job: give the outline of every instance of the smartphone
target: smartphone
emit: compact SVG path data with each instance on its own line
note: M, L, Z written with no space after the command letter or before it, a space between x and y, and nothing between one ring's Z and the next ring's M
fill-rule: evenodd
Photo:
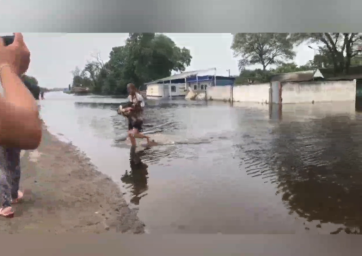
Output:
M7 46L13 43L14 41L15 36L13 35L11 36L0 36L0 38L2 38L4 40L5 44L5 46Z

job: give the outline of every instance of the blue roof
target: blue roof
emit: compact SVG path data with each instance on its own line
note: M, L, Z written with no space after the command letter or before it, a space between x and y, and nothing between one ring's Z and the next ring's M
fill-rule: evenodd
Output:
M156 83L167 82L182 79L184 79L188 77L195 76L199 73L202 73L207 71L214 70L216 71L216 68L212 68L210 69L201 70L191 71L183 72L180 74L173 75L165 78L160 79L147 83L148 84L152 84Z
M188 83L197 82L214 81L215 77L211 75L204 76L200 76L192 75L194 76L187 77L186 80ZM167 82L176 83L185 83L185 78L176 78L178 79L173 79L166 81L166 80L155 82L160 84L163 83L169 83ZM222 80L225 81L235 81L235 77L223 76L216 76L216 80L218 81Z
M214 80L215 78L214 76L201 76L197 77L193 77L187 78L187 82L195 82L199 81L198 82ZM216 81L217 80L223 80L234 81L235 79L235 77L221 76L216 76Z

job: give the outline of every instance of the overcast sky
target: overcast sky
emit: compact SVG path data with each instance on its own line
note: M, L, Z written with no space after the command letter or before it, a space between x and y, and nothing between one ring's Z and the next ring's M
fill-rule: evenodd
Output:
M71 72L77 66L82 69L88 60L92 60L92 55L99 52L103 61L107 61L112 47L124 45L126 39L129 35L125 34L24 34L25 40L31 52L31 63L28 74L37 78L41 87L52 88L65 88L72 82L72 76ZM232 34L173 34L165 33L180 47L185 47L190 50L192 57L191 65L187 67L187 71L200 69L217 68L217 75L227 75L230 68L232 75L238 75L238 59L233 57L233 53L230 47L232 43ZM301 45L295 49L297 54L295 60L296 64L303 65L308 61L313 59L314 51L305 45Z

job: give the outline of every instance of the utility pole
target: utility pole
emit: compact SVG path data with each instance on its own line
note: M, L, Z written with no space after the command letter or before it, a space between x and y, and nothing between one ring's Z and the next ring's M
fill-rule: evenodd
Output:
M230 78L230 69L229 69L225 71L229 71L228 72Z

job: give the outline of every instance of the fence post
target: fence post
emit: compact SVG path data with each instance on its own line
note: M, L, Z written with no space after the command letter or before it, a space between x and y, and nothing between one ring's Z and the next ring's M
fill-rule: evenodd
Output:
M234 85L231 85L231 102L233 102L234 101L233 92Z
M209 86L207 85L209 84L206 84L205 93L205 100L208 101L208 96L207 91Z

